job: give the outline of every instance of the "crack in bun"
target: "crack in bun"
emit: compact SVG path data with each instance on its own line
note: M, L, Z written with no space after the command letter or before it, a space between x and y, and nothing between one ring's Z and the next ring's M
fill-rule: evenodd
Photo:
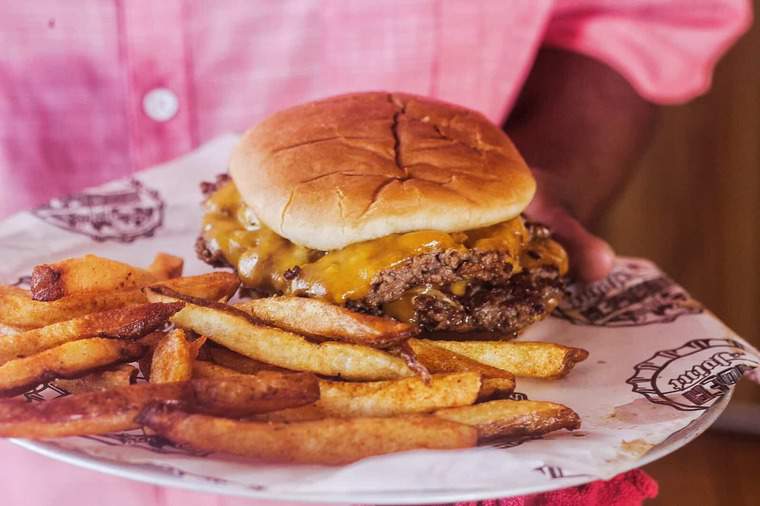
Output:
M345 95L297 106L274 114L246 133L231 158L230 172L243 199L265 225L293 243L324 251L339 249L351 244L392 234L429 229L451 232L473 229L512 219L519 215L531 200L535 191L535 182L527 166L508 137L480 113L457 106L407 94L371 92Z

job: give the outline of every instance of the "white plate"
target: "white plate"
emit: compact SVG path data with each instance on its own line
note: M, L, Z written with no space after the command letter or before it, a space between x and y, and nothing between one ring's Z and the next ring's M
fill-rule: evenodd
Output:
M641 466L679 449L707 429L729 402L731 387L747 369L760 364L760 355L647 261L620 259L609 279L573 292L559 318L549 318L529 328L520 339L554 342L589 349L591 356L560 381L518 380L518 394L531 399L556 401L574 409L582 418L583 428L571 434L563 430L507 449L483 448L440 452L422 451L376 457L343 467L269 465L214 455L204 457L161 444L155 437L114 435L95 438L69 438L46 442L14 441L25 448L75 465L149 483L252 498L311 502L395 504L439 503L530 494L574 486ZM32 213L23 213L0 222L0 283L23 283L35 264L90 253L146 266L158 250L184 256L188 275L209 271L194 257L193 244L201 218L197 188L200 180L209 180L225 166L235 137L220 138L186 157L140 174L138 179L113 182L67 199L59 199Z
M548 482L543 485L488 490L419 492L404 490L388 490L381 493L371 493L363 492L347 494L334 493L306 494L255 490L232 483L218 483L213 480L189 475L179 476L166 470L148 465L127 464L102 458L93 457L77 451L63 449L51 442L43 442L12 438L12 442L22 447L50 458L92 470L156 485L176 487L196 491L257 499L319 503L416 504L447 503L526 495L577 486L593 481L590 477L569 478ZM732 392L728 393L700 417L653 448L638 460L621 467L622 472L643 466L671 454L692 441L708 429L725 409L730 401Z

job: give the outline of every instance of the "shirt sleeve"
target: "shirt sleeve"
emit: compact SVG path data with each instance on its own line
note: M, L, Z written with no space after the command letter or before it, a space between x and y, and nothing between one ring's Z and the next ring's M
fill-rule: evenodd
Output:
M707 91L710 87L712 74L715 64L726 51L751 25L753 14L748 0L558 0L547 28L543 44L583 54L601 61L623 75L642 97L652 102L662 104L676 104L685 102Z

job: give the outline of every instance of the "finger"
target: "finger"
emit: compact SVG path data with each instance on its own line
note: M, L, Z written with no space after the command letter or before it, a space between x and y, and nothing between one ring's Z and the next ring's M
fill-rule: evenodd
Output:
M550 207L538 205L529 207L526 213L530 218L546 225L552 230L554 236L567 250L571 266L571 276L583 282L590 282L597 281L606 277L613 267L615 256L614 251L608 243L587 231L578 221L573 218L563 209L557 206Z

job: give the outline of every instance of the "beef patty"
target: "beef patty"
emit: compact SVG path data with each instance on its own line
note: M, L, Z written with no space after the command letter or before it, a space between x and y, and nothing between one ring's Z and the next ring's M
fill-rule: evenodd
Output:
M414 321L423 329L429 331L473 332L482 331L515 334L531 324L546 317L558 304L563 294L564 283L556 268L548 267L531 268L512 274L511 264L505 262L505 253L497 251L450 250L416 256L391 269L381 272L367 297L360 301L352 301L348 305L354 309L374 314L383 314L383 305L406 296L414 309ZM451 287L458 282L466 282L463 293L455 294Z
M348 301L347 306L355 310L376 315L384 314L384 306L405 297L414 312L412 319L422 330L434 332L495 332L515 335L529 325L546 317L558 304L563 294L564 284L557 268L545 266L527 268L515 274L507 253L493 250L450 250L413 256L390 269L383 270L373 282L369 293L364 299ZM201 235L196 242L196 253L201 260L215 267L232 267L224 258L220 251L211 251ZM540 241L550 237L549 230L539 224L527 223L533 237ZM223 174L215 182L202 185L203 194L207 197L229 178ZM272 295L256 292L257 296ZM291 269L297 273L298 265Z

